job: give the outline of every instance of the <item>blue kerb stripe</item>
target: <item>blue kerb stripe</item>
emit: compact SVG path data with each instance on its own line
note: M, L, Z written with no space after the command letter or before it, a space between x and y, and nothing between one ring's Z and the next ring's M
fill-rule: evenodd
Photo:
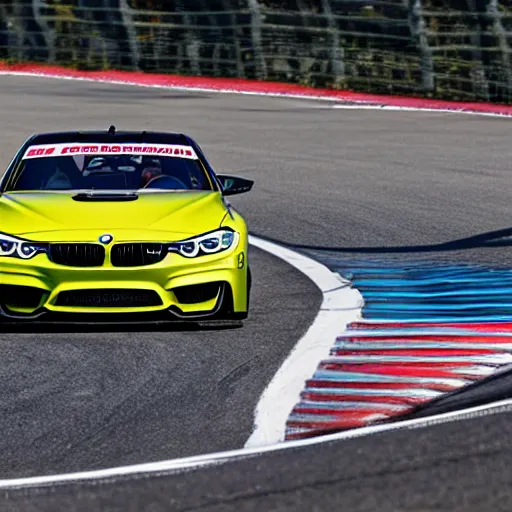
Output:
M417 291L377 291L372 290L370 291L365 291L365 297L375 299L382 297L387 299L396 298L404 300L418 298L422 299L429 298L435 299L436 298L442 299L461 298L479 296L490 296L508 299L512 298L512 288L502 288L496 287L491 289L487 288L481 289L480 288L454 288L449 290Z
M436 264L432 262L409 262L402 264L396 262L367 262L355 261L343 264L338 259L335 269L343 276L350 279L353 286L361 292L365 301L362 317L372 320L385 320L416 322L468 322L491 321L512 321L512 269L495 269L478 266L443 264Z
M448 314L426 314L395 312L384 312L363 311L363 318L371 320L387 320L417 322L483 322L481 321L490 322L495 321L510 322L512 319L512 314L508 312L495 314L486 313L473 315L463 314L458 315Z

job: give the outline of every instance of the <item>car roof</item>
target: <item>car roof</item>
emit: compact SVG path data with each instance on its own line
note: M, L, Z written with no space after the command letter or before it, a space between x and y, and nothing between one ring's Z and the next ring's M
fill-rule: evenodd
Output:
M191 138L182 133L143 131L73 131L57 132L39 133L32 136L29 140L31 145L49 144L75 142L94 143L92 142L119 143L150 143L190 145Z

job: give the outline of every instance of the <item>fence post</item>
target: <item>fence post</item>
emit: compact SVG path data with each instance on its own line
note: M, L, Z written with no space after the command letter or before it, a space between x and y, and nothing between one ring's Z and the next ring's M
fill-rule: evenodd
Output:
M345 77L344 50L340 43L340 38L338 29L335 18L331 9L330 0L322 0L322 4L323 10L328 22L330 35L331 35L331 65L334 78L334 85L339 84Z
M56 63L55 31L55 30L50 27L46 20L41 14L41 9L46 6L46 0L32 0L32 5L34 16L35 21L41 29L41 32L46 46L48 58L48 62L52 63Z
M200 38L196 33L196 29L192 30L191 26L197 24L192 22L190 12L186 10L186 6L187 0L177 0L176 5L176 11L182 13L184 25L184 39L182 47L182 59L180 63L180 67L184 65L184 60L188 60L191 72L193 75L198 76L202 75L200 62L201 54L201 42Z
M248 3L251 15L251 35L256 71L256 78L261 79L265 79L268 77L267 68L263 51L262 31L263 21L261 13L261 8L257 0L248 0Z
M480 13L478 12L477 3L475 0L466 0L472 23L470 39L472 47L472 59L471 82L473 95L477 98L489 101L489 89L482 58L482 29L480 21Z
M128 45L130 50L131 56L131 60L133 64L134 69L138 71L140 69L139 66L140 58L136 35L136 31L134 25L133 19L132 10L127 1L128 0L119 0L119 5L121 16L122 22L126 31L128 41Z
M13 26L17 41L16 42L16 55L15 59L19 61L25 60L27 56L26 47L25 41L27 36L25 28L24 9L22 2L13 2L12 12L13 18Z
M512 83L512 76L510 64L510 47L507 40L507 34L501 21L501 16L498 9L498 0L489 0L487 7L487 13L490 17L492 21L492 28L497 38L500 50L502 67L505 75L507 97L507 101L509 99L508 95L511 93Z
M425 92L430 92L434 91L434 67L433 63L432 52L428 43L428 31L426 27L422 12L422 5L421 0L405 0L408 4L409 20L409 24L412 35L416 39L420 55L420 63L422 78L422 87Z

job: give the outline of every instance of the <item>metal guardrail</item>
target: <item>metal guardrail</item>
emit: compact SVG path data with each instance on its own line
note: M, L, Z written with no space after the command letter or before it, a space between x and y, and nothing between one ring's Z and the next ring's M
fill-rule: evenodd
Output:
M282 81L314 86L340 88L379 93L416 94L449 99L512 102L511 40L512 32L512 0L65 0L0 0L0 58L16 61L41 61L91 69L127 69L176 74L251 78Z

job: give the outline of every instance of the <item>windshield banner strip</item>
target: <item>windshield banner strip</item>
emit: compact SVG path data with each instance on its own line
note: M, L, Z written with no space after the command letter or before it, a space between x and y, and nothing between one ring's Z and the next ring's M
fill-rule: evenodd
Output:
M25 153L22 159L65 156L90 155L159 155L171 157L190 159L199 159L191 146L160 144L97 144L93 143L83 144L74 144L66 143L64 144L54 144L30 146Z

